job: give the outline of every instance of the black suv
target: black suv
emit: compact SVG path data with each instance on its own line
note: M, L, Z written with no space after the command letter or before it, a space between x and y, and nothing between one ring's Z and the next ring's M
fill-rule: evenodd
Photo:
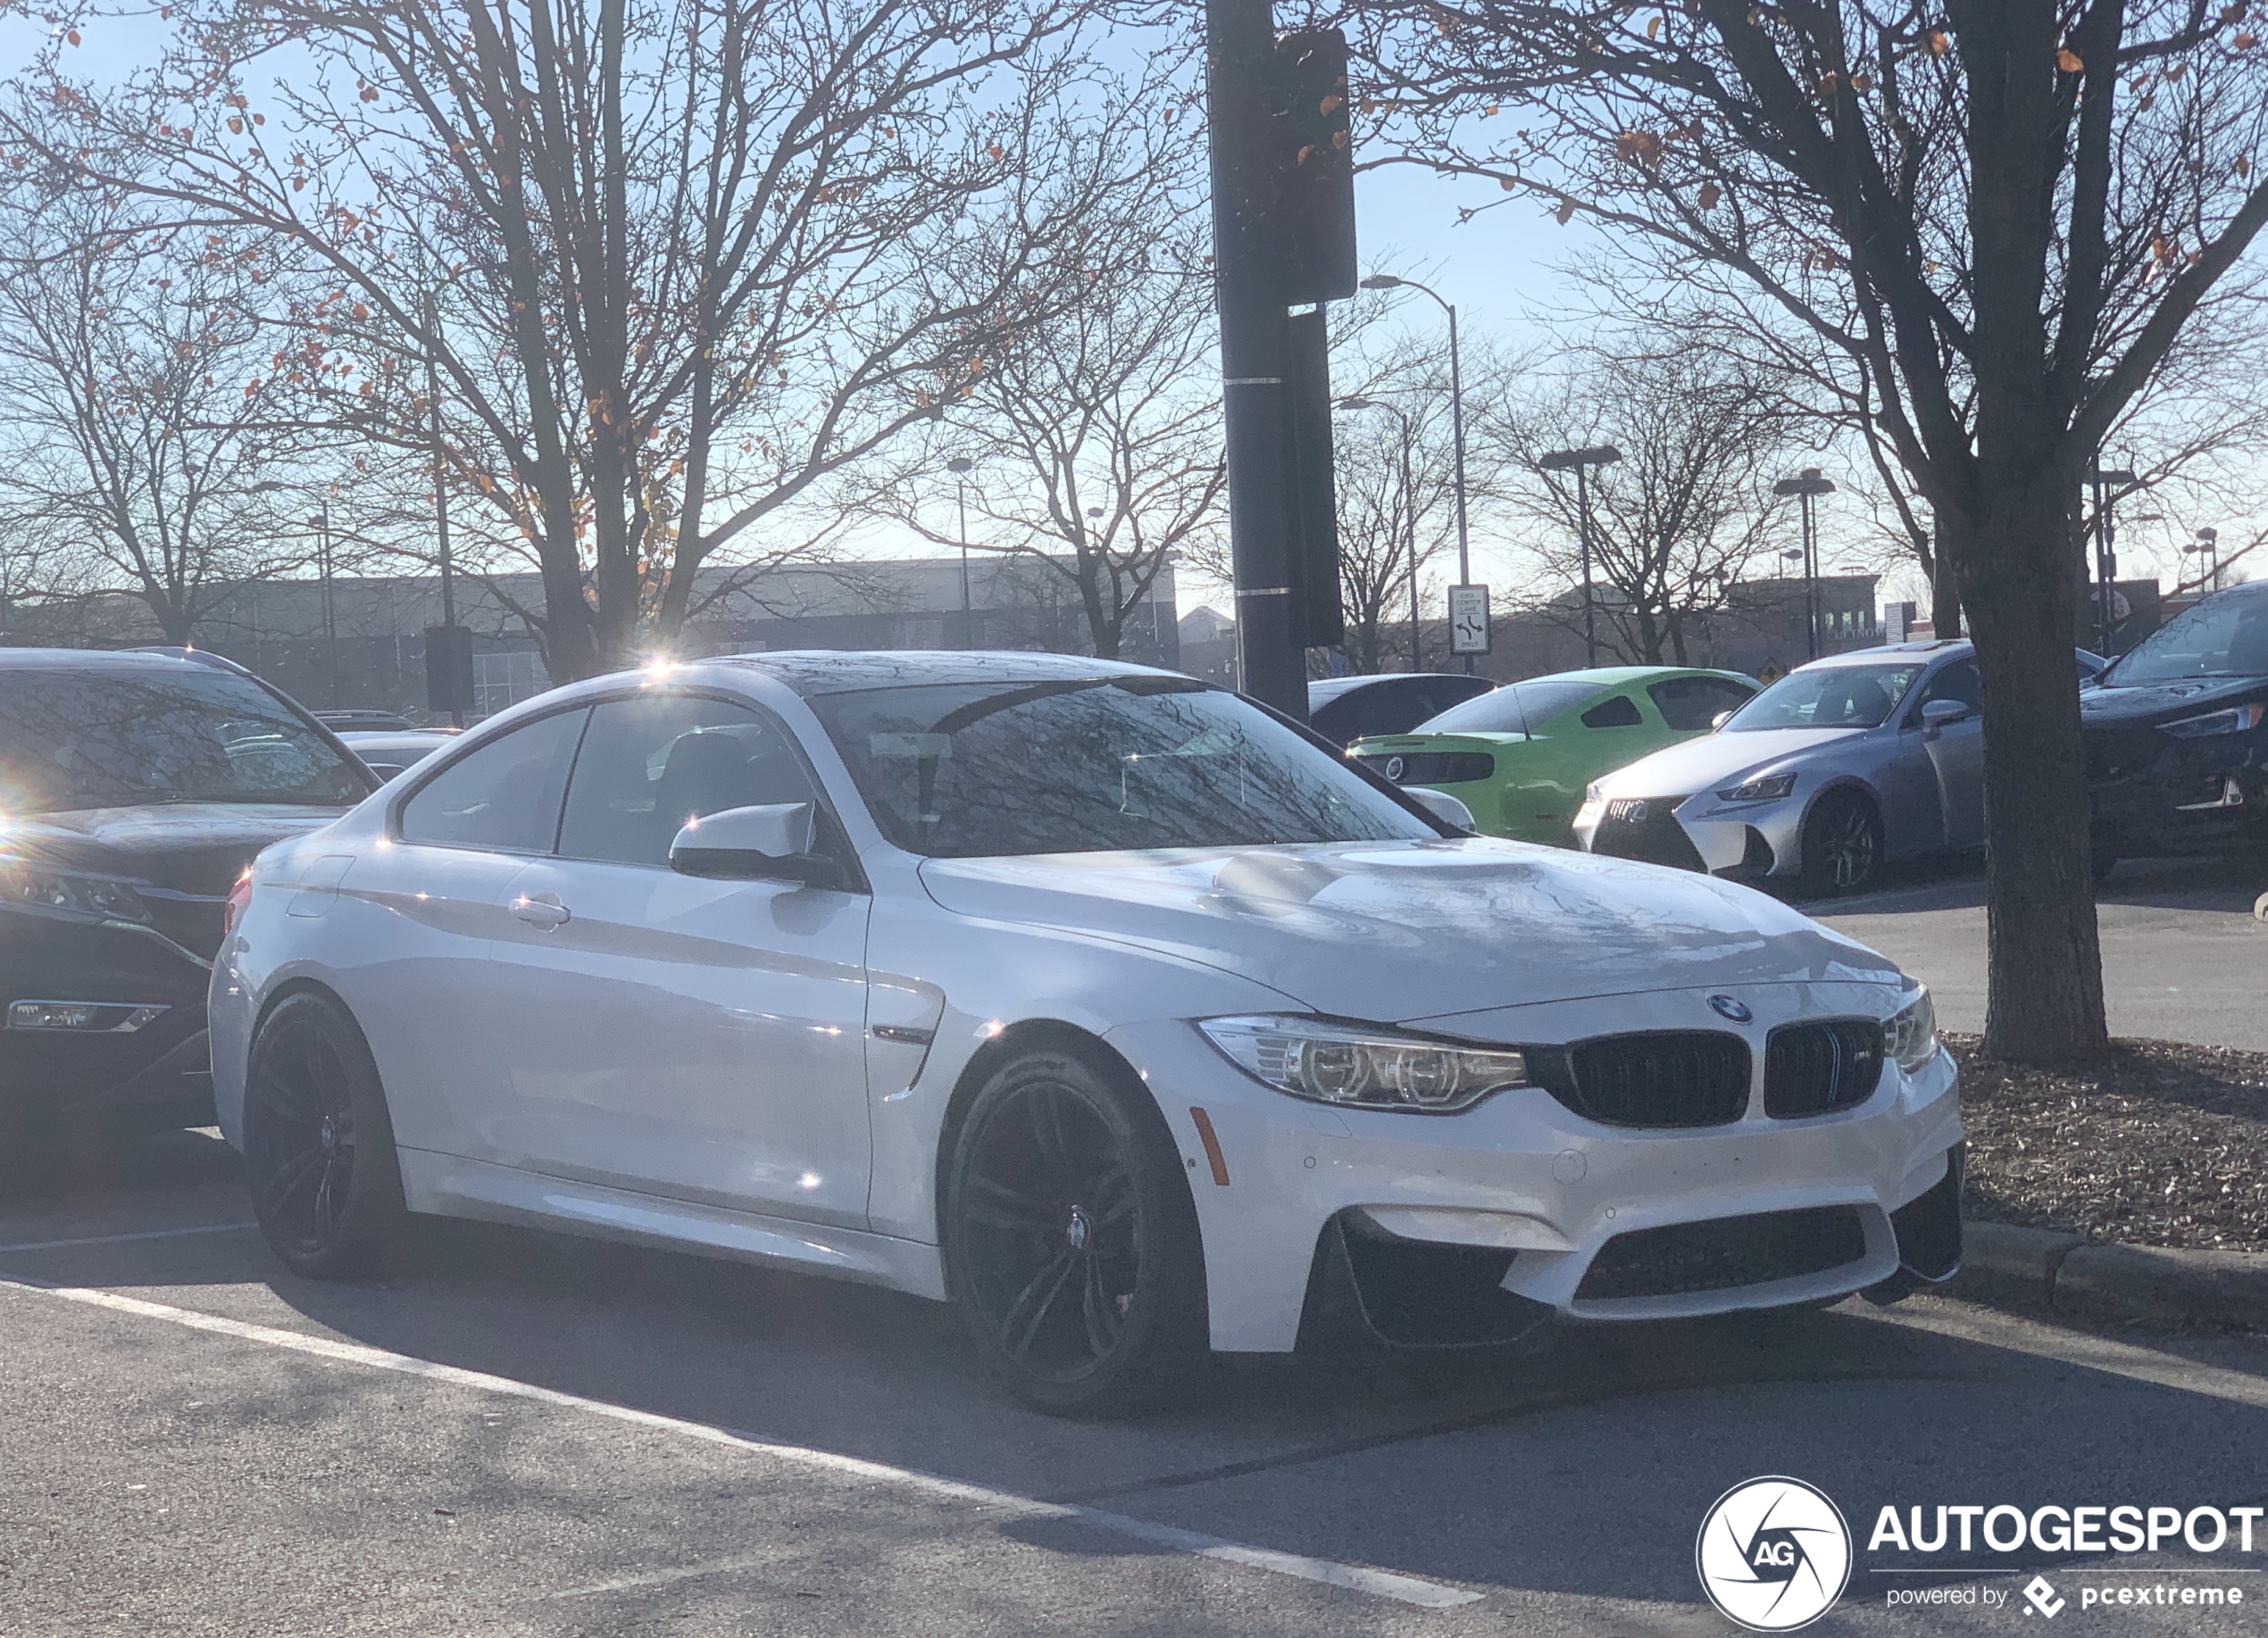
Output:
M238 668L204 655L0 648L0 1126L52 1123L69 1117L116 1113L171 1124L204 1124L213 1118L204 1015L211 963L222 940L228 894L245 866L267 844L323 826L377 787L370 770L304 710Z
M2094 841L2098 871L2122 857L2225 852L2268 849L2268 584L2253 584L2219 593L2195 604L2119 660L2080 695L2080 709L2094 804Z

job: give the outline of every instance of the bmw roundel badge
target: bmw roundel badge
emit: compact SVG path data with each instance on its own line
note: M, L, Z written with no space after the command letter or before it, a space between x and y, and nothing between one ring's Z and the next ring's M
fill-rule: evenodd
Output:
M1404 776L1405 765L1403 758L1397 756L1388 759L1384 770L1387 777L1391 781L1398 783Z
M1752 1022L1753 1011L1747 1005L1735 997L1721 994L1711 995L1707 1002L1714 1011L1730 1021L1739 1024Z

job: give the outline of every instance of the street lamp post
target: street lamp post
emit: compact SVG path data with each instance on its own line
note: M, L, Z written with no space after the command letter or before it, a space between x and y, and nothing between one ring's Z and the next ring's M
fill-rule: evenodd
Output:
M2114 529L2110 514L2114 500L2107 486L2114 485L2130 487L2138 482L2134 472L2122 469L2105 470L2098 461L2091 462L2087 475L2094 488L2098 643L2099 650L2106 658L2113 655L2112 644L2115 625L2114 603L2116 567L2114 553Z
M1818 576L1814 505L1815 496L1835 491L1836 484L1823 477L1819 468L1804 469L1797 477L1780 481L1774 487L1775 495L1800 497L1803 559L1805 590L1807 658L1818 659L1821 646L1816 582Z
M1573 469L1578 486L1579 531L1587 667L1596 667L1597 661L1592 572L1591 534L1587 480L1588 469L1620 461L1620 451L1610 445L1545 453L1538 461L1538 468L1548 472Z
M338 659L331 559L330 524L327 504L306 522L319 530L319 566L322 619L325 637L329 703L335 710L339 704Z
M973 648L972 613L965 492L966 477L973 469L973 461L965 457L955 457L946 461L947 469L955 478L959 520L961 611L963 614L962 648Z
M1340 400L1340 408L1351 410L1381 410L1395 416L1399 428L1400 479L1405 520L1410 578L1411 627L1411 670L1413 675L1422 670L1422 636L1416 511L1412 467L1412 430L1408 417L1394 404L1357 395Z
M1464 426L1462 412L1461 359L1456 307L1433 290L1416 281L1382 273L1372 275L1360 282L1364 288L1381 290L1406 287L1415 289L1431 298L1444 310L1447 319L1452 370L1452 404L1455 472L1454 484L1458 548L1458 585L1471 585ZM1468 653L1463 660L1464 673L1471 675L1475 669L1473 657Z
M2207 557L2210 563L2210 579L2207 589L2212 593L2220 590L2217 544L2218 533L2216 528L2200 528L2196 533L2196 544L2183 546L2184 553Z

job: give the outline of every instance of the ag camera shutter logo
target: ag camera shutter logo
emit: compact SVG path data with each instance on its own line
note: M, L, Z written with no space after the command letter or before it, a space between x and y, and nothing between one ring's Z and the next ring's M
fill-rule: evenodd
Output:
M1830 1609L1847 1586L1854 1557L1848 1524L1832 1501L1811 1484L1780 1476L1748 1480L1727 1492L1708 1509L1696 1542L1696 1565L1701 1584L1711 1602L1727 1617L1751 1631L1784 1634L1809 1625Z

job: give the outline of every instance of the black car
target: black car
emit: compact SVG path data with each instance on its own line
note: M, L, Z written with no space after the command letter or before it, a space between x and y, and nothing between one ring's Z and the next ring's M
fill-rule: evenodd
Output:
M324 825L377 786L371 771L299 706L238 668L198 655L0 648L0 1127L113 1113L169 1124L202 1124L213 1118L204 1015L211 963L222 940L228 895L243 869L265 845Z
M1392 673L1318 679L1308 682L1309 724L1315 732L1342 747L1362 737L1407 733L1421 723L1464 701L1492 690L1497 685L1484 678L1449 673Z
M2098 871L2122 857L2229 852L2268 848L2268 583L2237 587L2204 599L2144 640L2081 693L2080 705L2094 811L2094 841Z

